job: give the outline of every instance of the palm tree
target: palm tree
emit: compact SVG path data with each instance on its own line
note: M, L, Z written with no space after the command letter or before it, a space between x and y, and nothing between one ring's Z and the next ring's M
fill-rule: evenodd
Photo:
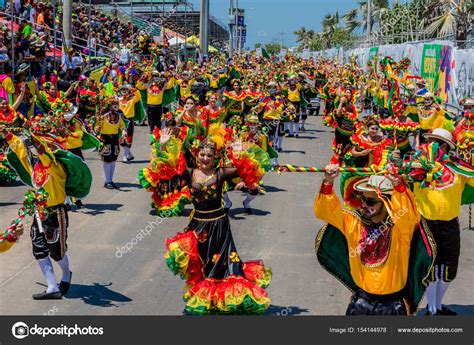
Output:
M308 30L304 27L301 27L301 28L294 32L294 33L297 37L297 41L299 44L299 48L302 49L309 48L309 47L311 43L314 38L315 34L314 30Z
M423 15L423 24L425 28L425 32L428 36L440 38L455 37L456 41L458 41L461 48L465 47L466 41L470 31L472 30L472 25L474 9L474 4L473 0L431 0L427 5L426 9Z
M348 12L342 17L346 25L346 30L350 33L359 28L362 28L364 32L367 32L368 16L368 0L358 0L359 7ZM370 28L372 31L376 25L380 28L383 27L383 23L387 16L390 10L389 5L389 0L371 0Z
M334 34L338 28L340 21L340 19L338 11L333 15L329 14L326 14L322 22L322 26L323 30L321 37L328 48L332 46L333 44L333 38Z

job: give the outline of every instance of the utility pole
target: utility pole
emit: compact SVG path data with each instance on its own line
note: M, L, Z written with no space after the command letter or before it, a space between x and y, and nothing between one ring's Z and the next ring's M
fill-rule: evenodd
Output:
M238 19L240 11L239 8L239 1L237 0L236 1L235 16L236 20L235 27L235 43L236 41L235 51L238 52L240 51L239 32L239 23Z
M72 0L63 0L63 33L64 43L63 43L65 47L68 51L71 49L72 45L72 32L71 28L72 20Z
M230 0L229 11L229 58L232 58L233 54L233 26L235 23L234 9L233 4L233 0Z
M209 36L209 0L201 0L200 23L200 49L201 53L203 56L207 56L208 54Z

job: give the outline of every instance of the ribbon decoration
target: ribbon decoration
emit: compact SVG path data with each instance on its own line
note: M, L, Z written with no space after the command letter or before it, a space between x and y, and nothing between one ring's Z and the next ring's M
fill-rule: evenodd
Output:
M0 234L0 243L4 241L7 237L25 217L26 215L35 216L35 211L38 211L39 216L41 220L43 220L48 217L47 205L48 193L42 187L37 190L31 189L26 192L25 195L22 207L18 211L18 218L7 228L3 234Z
M387 174L403 175L412 182L418 182L423 189L429 187L438 190L446 188L453 185L455 181L455 175L448 167L451 161L450 157L441 150L437 142L423 145L411 155L409 155L407 161L398 160L398 165L393 166L394 169L390 169L373 165L370 167L340 167L338 172L345 173L355 173L360 175ZM326 168L297 166L287 164L283 165L278 165L274 167L274 171L280 174L284 172L319 173L326 171Z

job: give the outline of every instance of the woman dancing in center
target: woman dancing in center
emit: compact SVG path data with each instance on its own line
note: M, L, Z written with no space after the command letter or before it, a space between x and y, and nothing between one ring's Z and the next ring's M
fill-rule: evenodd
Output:
M179 274L187 283L184 299L186 303L185 309L187 313L199 315L214 314L263 314L270 304L270 300L265 289L269 284L272 274L270 268L265 268L262 261L242 262L237 251L231 232L229 218L225 213L222 203L222 189L225 182L240 176L249 188L255 188L264 172L263 166L270 164L268 157L264 158L265 164L258 164L266 154L253 144L244 148L235 146L228 149L229 155L234 165L234 168L216 168L218 149L223 148L223 138L219 135L209 136L198 145L196 159L198 168L185 168L185 160L180 148L181 143L179 139L171 135L171 130L165 129L160 138L162 150L150 164L150 168L143 170L140 175L151 182L157 174L164 178L169 178L174 172L164 175L165 171L173 170L185 180L190 190L194 207L187 227L173 238L166 241L167 252L165 256L169 268L175 274ZM172 167L167 164L162 164L165 159L175 163Z

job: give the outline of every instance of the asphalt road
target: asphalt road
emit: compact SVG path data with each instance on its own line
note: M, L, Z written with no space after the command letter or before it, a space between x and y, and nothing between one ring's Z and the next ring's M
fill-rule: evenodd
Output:
M121 187L120 191L111 191L103 188L102 164L96 152L86 152L85 157L95 177L90 195L84 200L85 208L70 213L69 240L69 257L73 273L71 290L65 299L52 301L33 301L30 295L44 290L42 274L31 253L31 244L27 233L9 252L1 254L0 287L0 315L182 315L184 307L182 297L183 281L169 272L163 259L165 238L172 236L187 224L187 217L159 220L151 211L149 194L138 186L137 171L147 164L149 152L147 127L137 127L133 151L137 161L129 165L117 163L115 180ZM244 215L242 204L243 196L239 191L230 193L234 206L231 212L232 232L242 260L261 259L273 269L273 279L268 290L273 305L266 314L273 315L343 315L351 295L345 287L319 266L314 251L314 238L323 224L313 215L313 200L322 178L322 174L302 173L268 173L265 179L267 193L253 201L254 215ZM307 131L298 138L285 138L284 151L280 156L280 163L322 166L330 159L333 133L322 125L320 117L310 116L306 125ZM460 314L474 314L474 296L472 289L474 278L472 267L474 231L462 231L462 250L458 275L446 294L445 303ZM11 187L0 187L0 224L4 229L15 216L24 195L25 187L18 184ZM464 207L461 226L466 228L468 221L468 208ZM60 279L60 269L55 263L56 276Z

